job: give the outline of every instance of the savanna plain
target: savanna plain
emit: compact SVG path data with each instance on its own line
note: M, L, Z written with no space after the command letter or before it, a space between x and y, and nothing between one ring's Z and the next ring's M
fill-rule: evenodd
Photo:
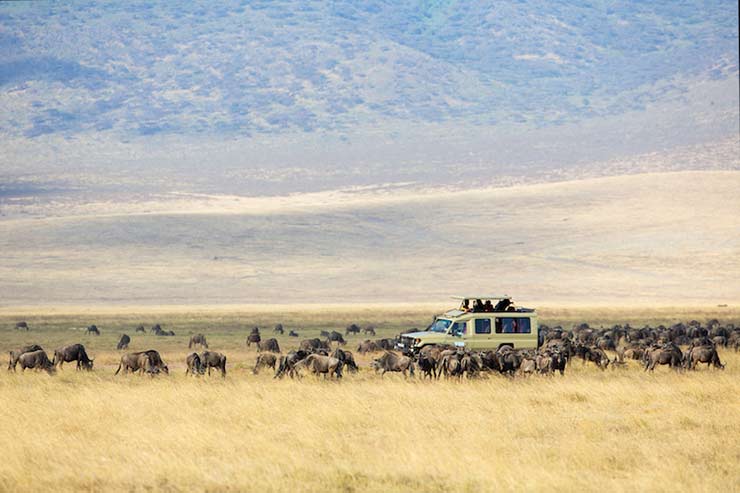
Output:
M286 336L275 335L284 352L297 346L299 339L318 336L320 330L342 330L351 322L375 324L378 338L393 336L405 328L424 326L436 309L430 306L392 305L356 307L203 307L181 308L20 310L7 308L0 311L0 350L7 351L22 344L38 343L51 354L60 345L82 342L94 360L94 372L77 372L71 363L55 374L0 371L0 441L3 445L0 478L1 491L398 491L514 491L531 490L568 491L739 491L740 481L740 353L720 349L725 371L701 367L695 372L677 372L661 367L647 374L638 362L630 361L626 368L602 370L574 359L562 377L504 377L490 374L474 379L431 381L392 374L381 377L369 369L373 357L356 355L361 370L337 382L310 377L274 379L272 370L251 373L257 352L244 344L250 328L259 325L267 338L278 321L286 327ZM540 322L567 327L584 320L594 326L629 323L638 326L716 319L740 324L740 311L734 308L541 308ZM170 376L113 375L121 355L114 347L122 332L132 336L130 350L158 349L170 369ZM226 354L228 375L184 376L189 337L196 332L205 334L212 349ZM134 333L135 326L158 324L177 333L173 338ZM86 335L83 328L95 322L102 335ZM15 321L27 320L31 331L15 331ZM347 348L354 350L363 336L349 336ZM287 329L299 331L300 338L288 338Z

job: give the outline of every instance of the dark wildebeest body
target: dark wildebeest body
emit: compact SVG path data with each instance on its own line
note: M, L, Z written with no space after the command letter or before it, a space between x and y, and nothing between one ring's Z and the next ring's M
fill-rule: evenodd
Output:
M332 331L328 336L328 340L332 342L336 342L341 345L346 345L346 341L340 333L336 331Z
M288 335L290 336L288 337L299 337L299 335L296 331L292 330L291 329Z
M260 334L259 329L258 327L254 327L251 331L247 338L246 343L248 347L252 344L258 344L261 342L261 338Z
M141 332L142 333L146 333L145 327L142 325L138 325L140 326L136 327L135 332L137 333Z
M362 342L358 345L357 350L360 354L364 354L370 352L376 352L381 350L375 341L367 340Z
M78 370L82 369L89 370L93 370L93 360L89 358L83 345L81 344L73 344L55 350L53 360L52 362L55 367L62 367L65 362L77 361L76 368Z
M282 324L278 323L274 328L273 330L275 333L284 334L284 328Z
M388 351L379 358L373 360L373 367L376 371L382 371L381 376L382 376L387 372L402 372L404 376L407 376L407 370L412 377L414 374L414 365L413 361L410 357L401 355Z
M277 361L277 355L270 353L262 353L257 356L255 366L253 369L253 374L258 374L260 368L262 367L275 369Z
M312 339L306 339L300 342L299 349L302 350L312 352L319 349L329 349L329 344L326 342L318 338L314 338Z
M362 330L364 335L371 335L375 336L376 335L376 331L374 326L370 325L366 326Z
M352 373L356 373L358 371L358 367L353 356L352 352L338 348L332 353L331 356L341 361L343 365L349 368Z
M294 376L294 368L297 363L307 357L312 352L303 350L296 351L291 351L285 356L280 359L280 363L276 372L274 378L281 378L287 371L292 379Z
M202 364L200 357L197 353L192 353L186 357L186 375L190 374L195 375L202 375L205 371Z
M300 375L300 370L304 368L317 376L321 374L331 377L333 375L338 379L342 378L342 362L336 358L315 354L311 354L295 364L293 370Z
M192 336L191 337L189 343L189 348L193 348L195 345L199 345L207 349L209 347L207 343L206 338L203 334L196 334Z
M55 371L54 365L49 359L44 350L37 350L30 352L26 352L20 355L17 362L20 366L22 371L29 369L44 370L51 374Z
M645 365L645 371L654 371L655 365L667 365L671 368L678 370L681 368L683 356L679 348L671 343L662 346L649 349L645 352L643 360Z
M222 374L222 378L226 376L226 356L217 352L205 351L200 354L200 357L203 367L208 371L209 377L211 373L211 368L216 368L220 370Z
M9 351L9 360L8 371L12 370L15 371L18 362L18 358L23 354L28 352L32 352L42 350L41 346L35 344L33 345L24 346L16 350Z
M686 367L691 370L696 370L697 363L706 363L707 367L714 366L715 368L724 369L724 365L720 361L717 350L714 346L699 346L690 349L686 355L686 360L687 362Z
M93 324L87 328L86 332L89 336L89 334L100 335L100 332L97 326Z
M361 329L358 325L353 323L345 328L345 335L355 334L359 334Z
M376 342L377 346L383 350L390 351L394 349L395 349L396 344L396 340L391 338L385 338L383 339L378 339Z
M117 345L117 350L120 350L127 349L129 344L131 340L129 336L125 334L123 334L120 339Z
M168 373L168 367L163 361L159 353L155 350L148 350L141 352L128 353L122 356L118 368L115 373L116 376L123 368L124 373L131 372L149 373L153 375L160 372Z
M257 343L257 351L260 352L265 351L269 352L280 353L280 348L277 339L271 338L264 341Z
M23 321L16 323L15 328L17 330L24 330L28 331L29 329L27 322Z

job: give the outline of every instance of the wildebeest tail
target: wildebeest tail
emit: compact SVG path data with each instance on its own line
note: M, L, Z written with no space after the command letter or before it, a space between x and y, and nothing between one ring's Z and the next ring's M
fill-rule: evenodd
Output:
M122 361L121 363L120 361L119 366L114 375L117 375L120 371L122 367Z

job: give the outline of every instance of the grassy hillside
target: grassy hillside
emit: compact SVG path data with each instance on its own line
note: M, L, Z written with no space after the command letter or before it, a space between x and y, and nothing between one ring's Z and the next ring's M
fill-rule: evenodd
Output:
M46 304L179 304L437 302L459 292L505 292L525 303L609 303L618 305L691 303L713 305L739 301L740 250L738 221L740 176L736 171L637 175L539 185L460 191L433 188L412 192L377 189L256 199L228 196L177 196L156 201L95 202L79 205L31 204L26 215L23 206L5 209L13 213L0 222L0 304L8 306Z

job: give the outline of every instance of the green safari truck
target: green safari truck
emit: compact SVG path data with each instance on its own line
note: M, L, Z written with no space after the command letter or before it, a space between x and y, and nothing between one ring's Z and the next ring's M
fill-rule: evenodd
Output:
M503 346L510 346L516 349L538 347L538 330L537 315L534 309L515 306L510 296L462 296L453 298L461 301L460 307L436 316L433 323L423 331L403 334L397 348L403 351L416 353L424 347L430 345L449 345L476 351L496 350Z

